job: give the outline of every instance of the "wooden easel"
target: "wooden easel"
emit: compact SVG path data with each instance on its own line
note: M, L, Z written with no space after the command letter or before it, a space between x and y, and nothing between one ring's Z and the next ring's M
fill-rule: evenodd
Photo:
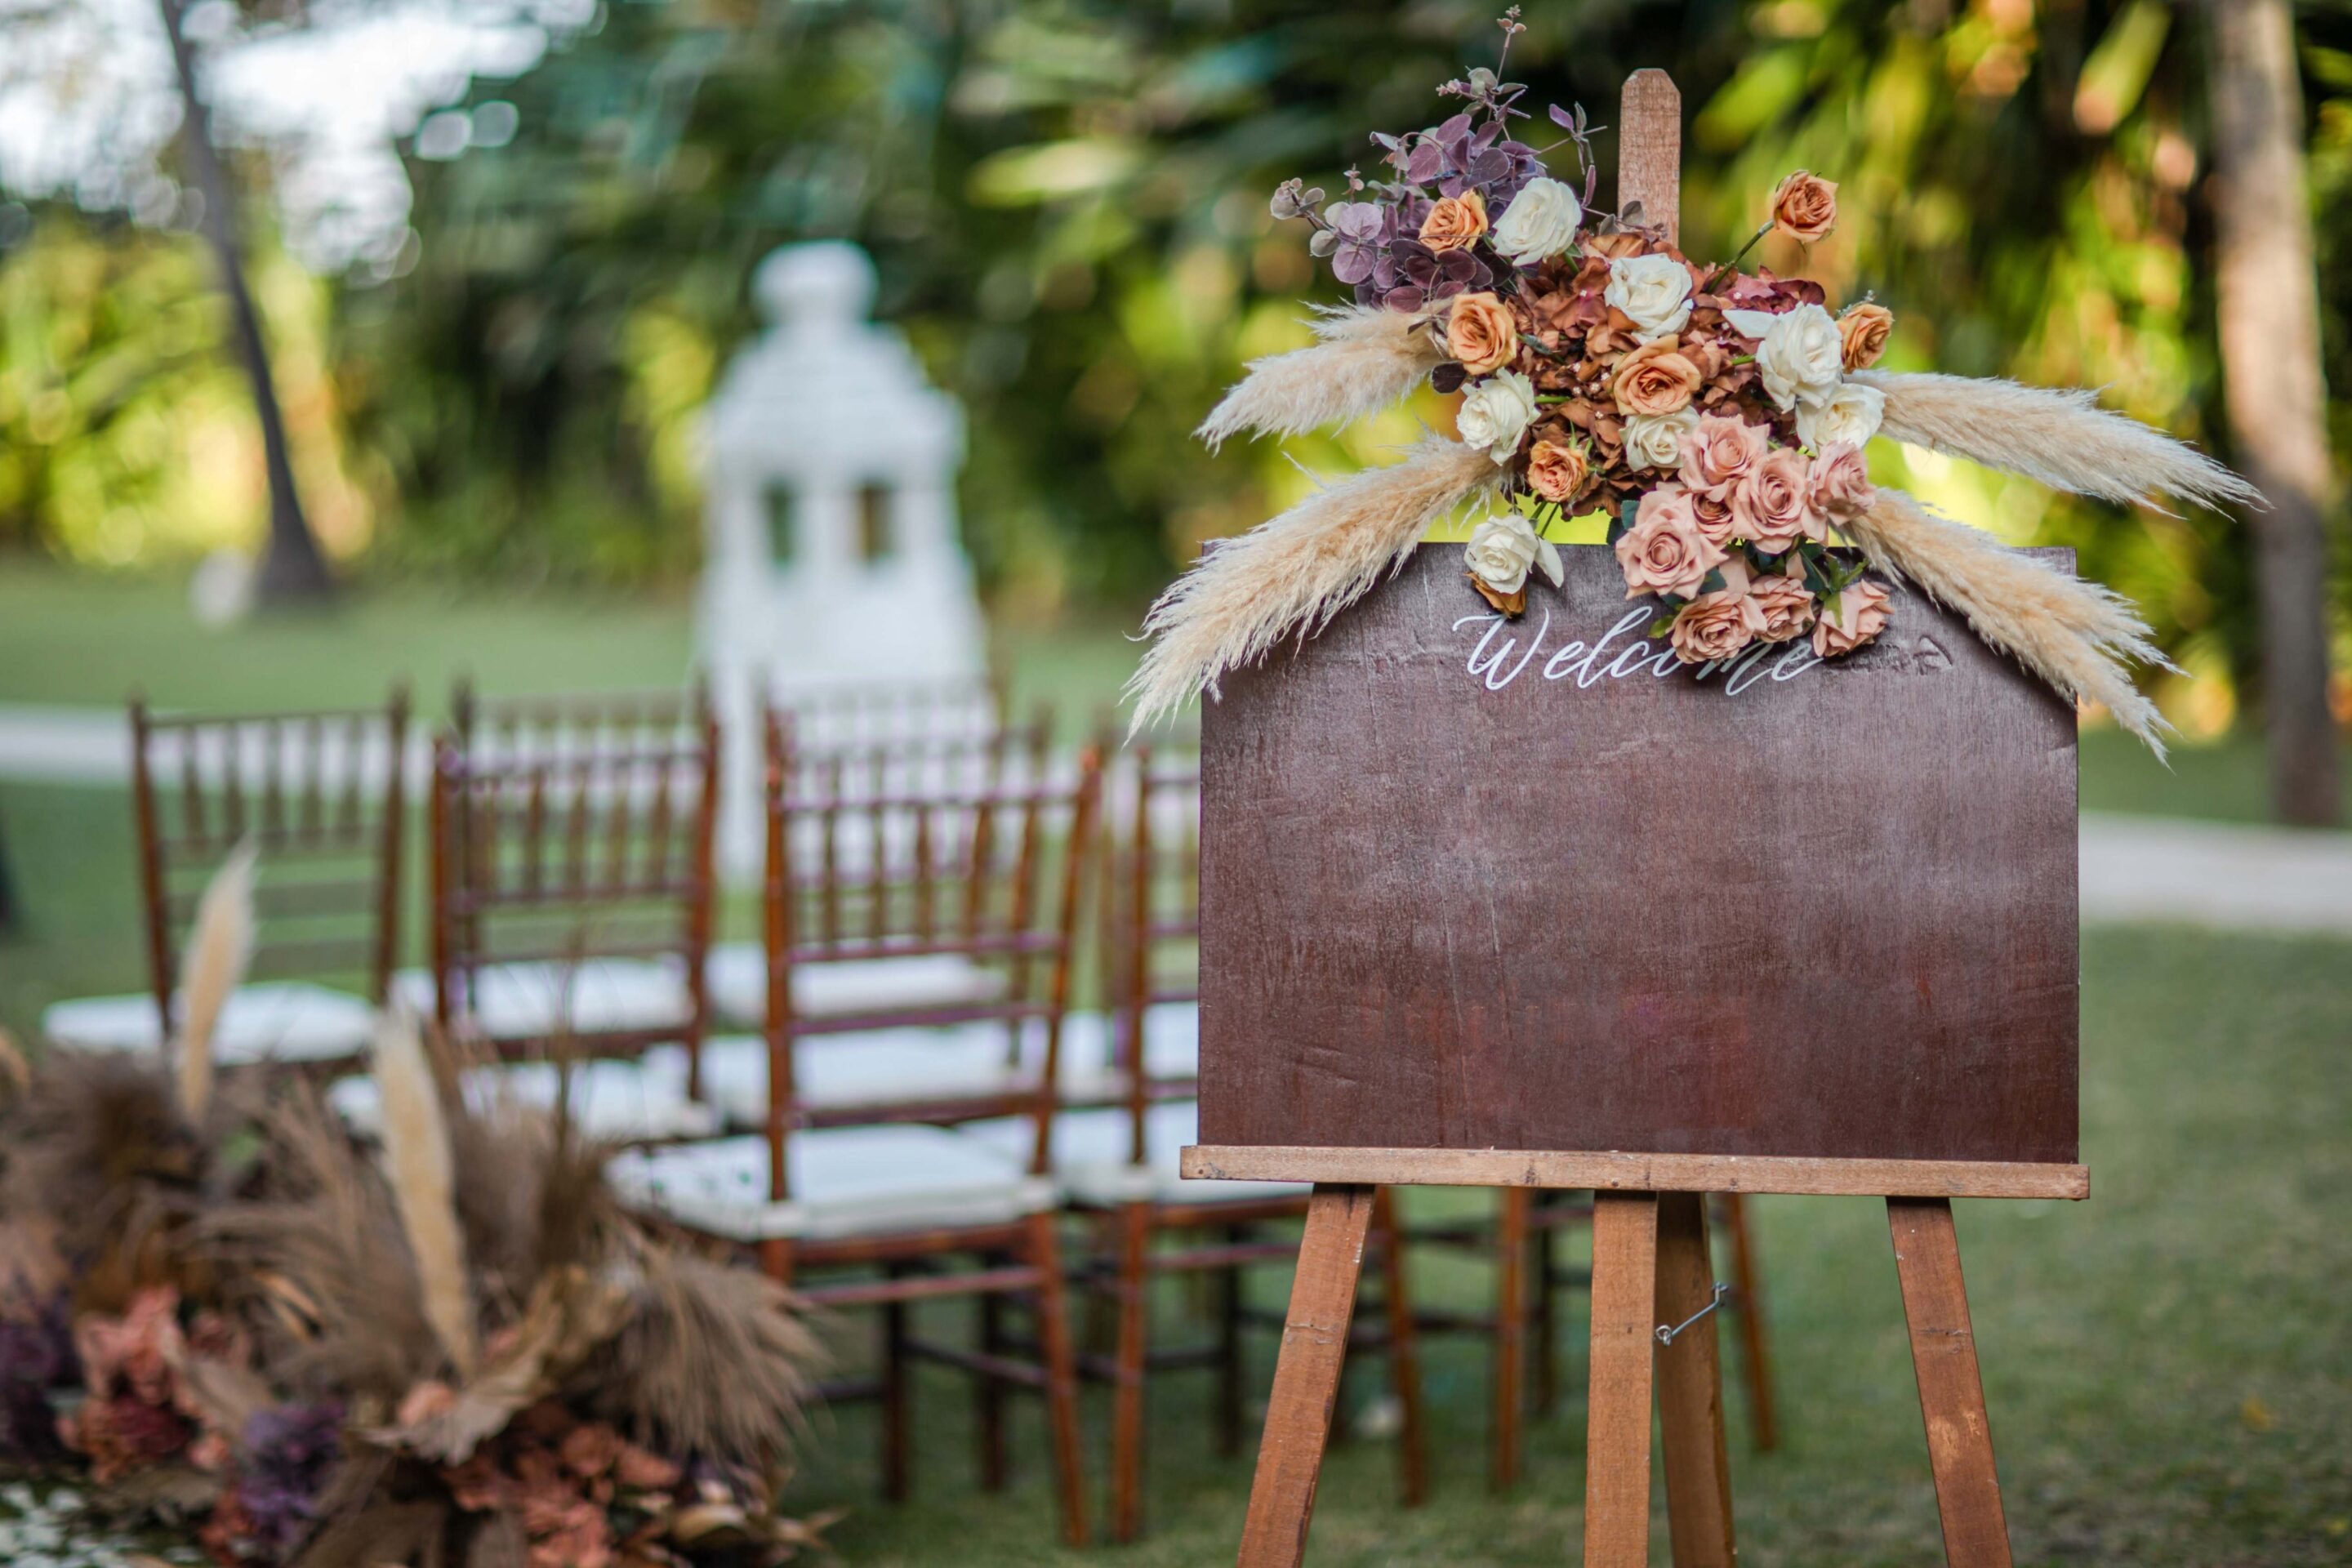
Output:
M2011 1556L1954 1228L1953 1197L2085 1198L2088 1174L2080 1164L1607 1152L1203 1145L1184 1151L1185 1177L1315 1183L1239 1553L1241 1568L1294 1568L1302 1558L1335 1401L1370 1217L1380 1185L1425 1184L1595 1191L1584 1554L1586 1568L1642 1568L1648 1563L1653 1386L1656 1392L1674 1563L1679 1568L1729 1568L1736 1559L1717 1337L1703 1195L1714 1192L1880 1196L1885 1198L1948 1562L1957 1568L2009 1568ZM1640 202L1645 221L1678 229L1680 94L1662 70L1637 71L1624 86L1620 121L1620 204Z

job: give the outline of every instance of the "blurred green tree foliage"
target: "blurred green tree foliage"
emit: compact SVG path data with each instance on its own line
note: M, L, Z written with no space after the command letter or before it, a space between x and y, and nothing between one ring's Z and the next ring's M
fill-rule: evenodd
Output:
M1303 303L1341 295L1307 260L1304 231L1268 217L1265 193L1288 174L1327 184L1371 151L1364 136L1438 119L1433 85L1495 53L1491 0L869 0L827 4L614 4L522 79L481 87L456 110L473 145L453 157L411 157L416 233L386 279L345 281L331 315L331 365L348 466L372 494L385 556L492 573L625 578L683 568L695 550L695 410L751 320L743 283L768 248L798 237L848 236L874 251L885 278L880 313L898 322L972 414L967 531L986 580L1021 604L1138 596L1161 583L1202 538L1250 526L1310 482L1266 446L1206 454L1188 434L1244 359L1302 342ZM1658 63L1675 71L1690 113L1685 240L1697 254L1736 247L1780 174L1801 164L1843 182L1843 223L1811 257L1767 253L1853 299L1872 290L1897 314L1893 363L2105 386L2111 404L2197 440L2218 445L2202 52L2194 20L2167 0L1599 0L1530 8L1510 74L1607 123L1626 71ZM2185 663L2201 674L2242 675L2255 640L2239 521L2121 514L1952 465L1885 455L1885 468L2005 535L2075 544L2089 569L2139 598ZM2314 0L2299 11L2332 384L2352 384L2352 6ZM1318 472L1348 468L1442 412L1429 398L1382 427L1291 443L1289 454ZM2234 680L2203 683L2192 729L2225 723ZM2336 397L2336 429L2352 436L2352 400Z

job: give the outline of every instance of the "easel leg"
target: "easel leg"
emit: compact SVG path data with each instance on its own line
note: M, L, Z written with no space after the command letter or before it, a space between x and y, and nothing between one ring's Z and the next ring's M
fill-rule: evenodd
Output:
M1528 1319L1525 1272L1528 1254L1528 1237L1534 1192L1520 1186L1502 1189L1496 1239L1496 1281L1493 1363L1492 1489L1499 1494L1517 1483L1520 1458L1520 1426L1524 1396L1524 1346Z
M1731 1245L1734 1292L1742 1346L1742 1366L1751 1420L1752 1442L1759 1452L1770 1452L1777 1447L1777 1413L1769 1353L1764 1309L1748 1218L1741 1194L1726 1194L1723 1200L1723 1213Z
M1398 1442L1400 1499L1406 1507L1418 1507L1425 1500L1426 1480L1425 1447L1415 1325L1405 1276L1404 1240L1391 1189L1379 1189L1375 1201L1373 1227L1378 1233L1381 1257L1383 1308L1386 1315L1391 1392L1398 1403L1401 1417Z
M1241 1568L1294 1568L1301 1562L1343 1361L1376 1189L1369 1186L1317 1184L1310 1201L1238 1559Z
M1888 1213L1948 1562L1952 1568L2010 1568L2011 1559L1950 1205L1947 1199L1889 1198Z
M1587 1568L1646 1568L1648 1553L1650 1457L1659 1201L1652 1193L1602 1192L1595 1194L1584 1563Z
M1736 1560L1716 1315L1711 1312L1683 1329L1656 1353L1656 1376L1673 1561L1676 1568L1731 1568ZM1656 1317L1668 1325L1680 1325L1705 1309L1715 1300L1704 1201L1696 1194L1668 1193L1658 1195Z

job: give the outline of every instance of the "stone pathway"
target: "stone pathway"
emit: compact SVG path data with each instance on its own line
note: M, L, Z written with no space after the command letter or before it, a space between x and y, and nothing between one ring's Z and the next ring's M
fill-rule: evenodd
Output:
M2086 813L2081 821L2081 913L2085 921L2172 921L2225 928L2352 934L2352 832L2329 833L2159 817ZM0 704L0 779L60 784L118 784L128 775L128 741L121 711ZM419 779L425 763L422 735L409 763Z

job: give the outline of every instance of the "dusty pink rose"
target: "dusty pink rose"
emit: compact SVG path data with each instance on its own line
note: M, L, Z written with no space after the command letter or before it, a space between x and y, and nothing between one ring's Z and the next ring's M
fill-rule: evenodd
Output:
M1690 500L1701 533L1712 543L1720 548L1729 545L1734 534L1734 518L1729 500L1692 492Z
M1762 633L1767 621L1742 574L1742 581L1723 590L1700 595L1678 610L1670 628L1669 640L1679 660L1688 665L1731 658Z
M1815 654L1824 658L1852 652L1876 638L1887 621L1888 590L1878 583L1858 582L1846 586L1833 600L1834 609L1826 605L1812 628L1811 644Z
M1750 424L1736 416L1702 416L1696 430L1685 443L1680 476L1683 485L1696 496L1704 496L1716 502L1727 504L1738 482L1765 457L1769 446L1768 430L1762 426Z
M1777 554L1787 550L1819 525L1811 511L1810 465L1801 451L1782 447L1769 452L1742 479L1731 498L1735 531L1765 552Z
M1753 581L1748 595L1762 615L1764 624L1757 635L1763 642L1777 643L1791 640L1812 624L1816 612L1815 597L1799 575L1769 574Z
M1726 552L1707 540L1700 528L1688 494L1676 485L1664 485L1643 496L1634 524L1618 541L1614 550L1625 575L1628 599L1657 593L1686 597L1696 591L1709 571L1726 561Z
M184 1355L185 1344L177 1321L180 1297L170 1287L155 1287L139 1290L121 1318L94 1313L82 1315L74 1324L73 1336L87 1387L97 1396L125 1391L146 1405L163 1405L171 1403L175 1386L172 1368Z
M619 1458L625 1443L616 1429L604 1423L583 1423L564 1436L557 1451L565 1468L583 1478L601 1477L609 1471Z
M680 1467L671 1460L632 1444L622 1448L613 1472L623 1486L636 1490L667 1490L677 1486L682 1476Z
M1865 462L1859 449L1851 444L1838 443L1826 447L1811 463L1810 479L1812 508L1825 523L1843 522L1866 511L1874 500L1874 489L1868 478ZM1826 526L1813 537L1822 538L1826 535Z

